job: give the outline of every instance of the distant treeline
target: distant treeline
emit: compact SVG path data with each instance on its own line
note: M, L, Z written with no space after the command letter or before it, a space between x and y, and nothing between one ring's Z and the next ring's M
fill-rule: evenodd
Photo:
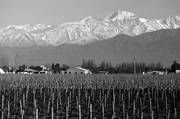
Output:
M160 63L154 63L136 62L123 62L119 64L115 65L112 65L112 63L107 61L103 61L99 64L97 65L94 60L90 59L87 60L83 59L82 62L81 67L87 69L88 69L93 73L107 73L118 74L122 73L124 74L141 73L151 71L161 71L176 72L176 70L180 70L180 64L178 64L175 60L172 64L169 69L162 66L164 65L159 62ZM8 72L12 72L14 71L18 72L19 71L23 71L27 68L29 68L35 70L41 71L42 69L42 67L38 66L32 66L20 65L19 67L13 68L15 67L10 67L7 65L1 65L0 67L5 70L4 71ZM51 63L53 64L46 65L46 68L53 73L61 73L61 71L66 71L70 66L66 64L55 63Z
M88 69L90 69L93 73L97 73L101 71L106 71L110 73L128 73L126 74L131 73L141 73L154 70L164 71L163 65L159 62L160 63L149 63L149 64L142 62L124 62L114 66L110 63L112 62L103 61L98 65L96 65L96 64L93 60L89 59L87 60L83 59L82 63L82 67Z

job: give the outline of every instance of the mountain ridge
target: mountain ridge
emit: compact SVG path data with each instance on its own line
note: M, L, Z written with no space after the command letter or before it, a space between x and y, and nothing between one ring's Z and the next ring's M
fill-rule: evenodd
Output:
M39 46L59 46L63 44L77 44L82 45L97 41L111 38L119 34L125 34L133 37L149 32L157 31L163 29L176 29L180 28L180 17L178 16L170 17L163 19L150 19L140 18L136 17L134 13L123 11L118 10L117 12L113 14L102 19L93 18L92 16L87 17L81 20L76 22L66 23L59 25L52 25L38 24L30 25L32 24L22 25L12 25L5 27L7 28L0 29L0 46L15 47L27 47L36 45Z
M123 34L116 35L115 37L86 44L82 45L74 44L63 44L59 46L55 47L51 46L43 46L19 47L0 47L0 58L4 56L8 57L12 61L10 61L13 66L13 62L17 61L17 65L25 64L34 65L54 63L67 64L75 66L81 65L83 59L90 59L94 60L97 64L103 61L109 61L114 65L118 64L122 62L132 62L135 55L137 62L142 62L153 63L160 62L168 66L175 60L180 63L180 35L180 29L168 29L151 32L146 33L141 35L135 36L134 37Z

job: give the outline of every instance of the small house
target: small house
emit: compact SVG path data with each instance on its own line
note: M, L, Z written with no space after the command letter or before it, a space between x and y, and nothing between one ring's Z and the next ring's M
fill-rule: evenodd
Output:
M180 69L178 69L174 72L179 73L180 73Z
M25 69L24 73L25 72L26 72L30 74L37 74L41 71L30 69Z
M166 73L163 71L150 71L146 73L149 74L155 74L160 75L164 75Z
M5 74L4 70L0 68L0 74Z
M75 67L67 69L64 73L67 74L92 74L92 73L89 69L85 69L81 67Z

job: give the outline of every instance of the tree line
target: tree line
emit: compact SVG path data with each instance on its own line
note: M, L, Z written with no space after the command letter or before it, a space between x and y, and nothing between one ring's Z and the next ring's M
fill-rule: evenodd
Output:
M113 66L111 62L106 61L102 61L98 66L94 61L95 60L89 59L87 60L83 59L82 63L82 67L88 69L90 69L93 73L97 73L101 71L107 71L107 72L115 74L120 73L128 73L126 74L135 73L140 73L156 70L160 71L165 70L163 67L163 66L160 62L156 63L149 63L149 64L142 62L125 62L118 64L114 66Z
M112 65L112 63L108 61L101 61L101 63L97 65L94 60L90 59L83 59L81 65L82 68L88 69L93 73L107 72L109 73L116 74L125 73L123 74L141 73L151 71L155 71L155 70L159 71L163 71L167 70L170 72L175 72L178 68L180 71L180 64L179 64L175 61L174 61L169 69L165 69L161 63L160 62L156 63L134 62L123 62L116 65ZM2 58L0 58L0 67L6 71L11 72L15 70L18 71L23 71L27 68L28 68L40 71L43 69L39 66L35 66L31 65L32 66L21 65L17 68L11 67L9 67L5 59L7 59L4 57ZM54 63L48 65L49 71L51 71L53 73L61 73L61 71L66 71L70 66L66 64Z

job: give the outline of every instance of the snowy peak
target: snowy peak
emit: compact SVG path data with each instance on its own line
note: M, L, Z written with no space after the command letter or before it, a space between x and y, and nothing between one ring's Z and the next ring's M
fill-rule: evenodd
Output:
M59 25L54 26L42 24L38 24L16 25L10 25L3 29L0 29L0 46L11 46L24 47L34 45L40 45L47 46L49 45L54 46L58 46L62 44L81 44L81 45L100 40L108 39L115 36L119 34L125 34L131 36L131 37L143 34L149 32L151 32L163 29L175 29L180 28L180 17L178 16L172 17L172 16L165 19L153 19L139 18L133 13L125 11L122 11L118 10L117 12L103 19L98 19L91 16L85 18L81 20L76 22L66 23Z
M80 22L83 23L87 23L92 21L96 21L96 19L91 16L87 17L81 20Z
M139 18L139 21L143 23L148 21L148 19L143 18Z
M28 24L26 25L10 25L7 27L5 28L8 29L13 28L19 30L23 30L29 32L33 31L46 29L52 26L48 25L40 24Z
M135 17L134 13L129 12L125 11L122 11L118 10L117 12L112 15L105 18L105 19L116 20L121 20L128 19L134 17Z

